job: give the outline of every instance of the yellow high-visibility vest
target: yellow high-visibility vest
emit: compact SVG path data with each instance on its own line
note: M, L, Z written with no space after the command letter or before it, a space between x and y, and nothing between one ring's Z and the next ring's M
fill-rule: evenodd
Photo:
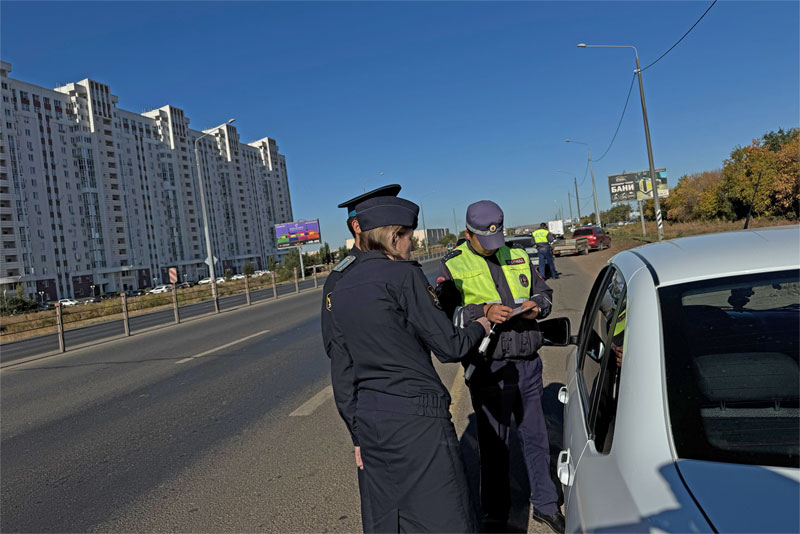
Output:
M448 259L445 263L452 276L456 286L461 294L462 300L461 305L501 302L500 298L486 260L481 256L471 251L466 242L456 248L462 253ZM532 281L529 257L525 250L503 246L495 252L517 305L530 298Z
M547 236L550 230L543 228L541 228L534 231L532 235L536 244L542 243L546 244L548 243Z

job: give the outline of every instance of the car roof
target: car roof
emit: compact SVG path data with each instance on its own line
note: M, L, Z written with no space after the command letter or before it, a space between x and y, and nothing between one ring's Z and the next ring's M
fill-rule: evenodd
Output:
M800 225L794 225L700 235L658 242L622 252L617 255L634 255L645 262L650 270L655 273L659 285L664 286L698 280L752 273L794 269L800 268Z

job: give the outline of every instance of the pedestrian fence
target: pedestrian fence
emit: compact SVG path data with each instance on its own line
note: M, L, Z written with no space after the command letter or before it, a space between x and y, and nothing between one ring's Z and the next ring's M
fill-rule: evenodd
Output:
M132 297L122 294L118 297L103 299L99 302L73 306L57 306L53 309L13 316L0 316L0 344L54 333L58 334L60 351L65 352L64 331L114 321L122 321L126 336L131 334L130 318L166 310L172 307L174 314L174 323L180 323L180 308L193 304L214 300L215 313L219 313L219 299L244 294L246 305L252 305L252 293L267 292L260 299L279 299L278 286L289 283L294 285L294 293L300 293L300 283L297 268L293 268L292 279L278 283L274 272L257 277L246 276L242 279L204 285L199 285L157 294L148 294ZM421 251L415 251L413 259L420 262L441 258L446 252L441 250L425 254ZM311 276L314 289L321 284L320 275L315 265Z
M172 308L174 312L174 323L180 323L180 308L192 304L213 300L215 305L215 312L219 313L219 298L230 297L244 294L246 305L251 305L253 292L267 292L259 298L279 299L278 286L288 282L278 282L274 272L258 277L245 277L239 280L232 280L221 283L212 282L207 285L198 285L183 289L176 288L169 292L129 297L124 294L98 302L72 306L56 305L55 309L13 316L0 316L0 342L10 342L54 333L58 334L60 352L65 352L64 331L119 320L123 322L125 334L130 335L130 318ZM320 286L320 275L314 265L312 277L314 289ZM297 268L293 272L294 293L300 292Z

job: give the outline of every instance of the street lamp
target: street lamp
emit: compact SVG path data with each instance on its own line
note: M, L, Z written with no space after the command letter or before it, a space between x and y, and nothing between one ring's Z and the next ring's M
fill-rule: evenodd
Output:
M594 174L593 173L593 166L590 146L586 143L581 142L569 139L567 139L564 141L568 143L572 143L581 144L587 146L590 168L592 183L594 206L596 218L596 225L601 226L600 214L596 190Z
M212 296L215 306L215 311L219 312L219 307L215 282L214 259L210 234L210 227L205 199L202 169L200 164L199 145L199 141L205 137L210 135L220 128L233 123L235 119L231 118L224 124L210 130L197 138L194 143L195 147L195 154L198 173L198 181L200 192L201 209L204 223L204 232L206 245L208 254L207 263L209 267L209 278L212 291Z
M38 293L40 297L41 304L44 304L44 300L43 299L45 292L43 291L38 291Z
M578 192L577 180L575 175L576 174L561 170L557 170L556 172L567 174L573 176L574 182L575 192L576 198L577 212L580 225L581 216L580 207L580 200ZM571 203L570 208L571 210ZM571 216L572 219L572 213Z
M627 45L588 45L584 43L576 45L581 48L631 48L635 51L636 67L635 72L638 76L639 85L643 118L648 155L649 169L650 174L656 220L659 240L663 240L663 224L658 189L658 183L656 179L649 126L646 108L641 69L637 50L635 46Z

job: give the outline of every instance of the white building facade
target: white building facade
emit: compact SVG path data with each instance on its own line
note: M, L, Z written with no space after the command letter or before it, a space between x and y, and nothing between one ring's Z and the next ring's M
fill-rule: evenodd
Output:
M2 253L0 257L0 288L13 291L21 282L27 295L44 301L146 287L168 282L168 268L176 266L181 281L207 277L206 250L199 193L195 140L209 132L198 144L213 253L219 260L214 270L221 275L227 268L239 273L247 261L257 269L266 268L269 257L277 257L274 224L293 220L285 158L273 138L266 138L242 145L234 125L228 124L206 131L191 130L183 110L168 105L139 115L116 107L118 99L106 85L86 78L51 90L10 78L11 64L0 62L2 109L0 128L0 224Z

